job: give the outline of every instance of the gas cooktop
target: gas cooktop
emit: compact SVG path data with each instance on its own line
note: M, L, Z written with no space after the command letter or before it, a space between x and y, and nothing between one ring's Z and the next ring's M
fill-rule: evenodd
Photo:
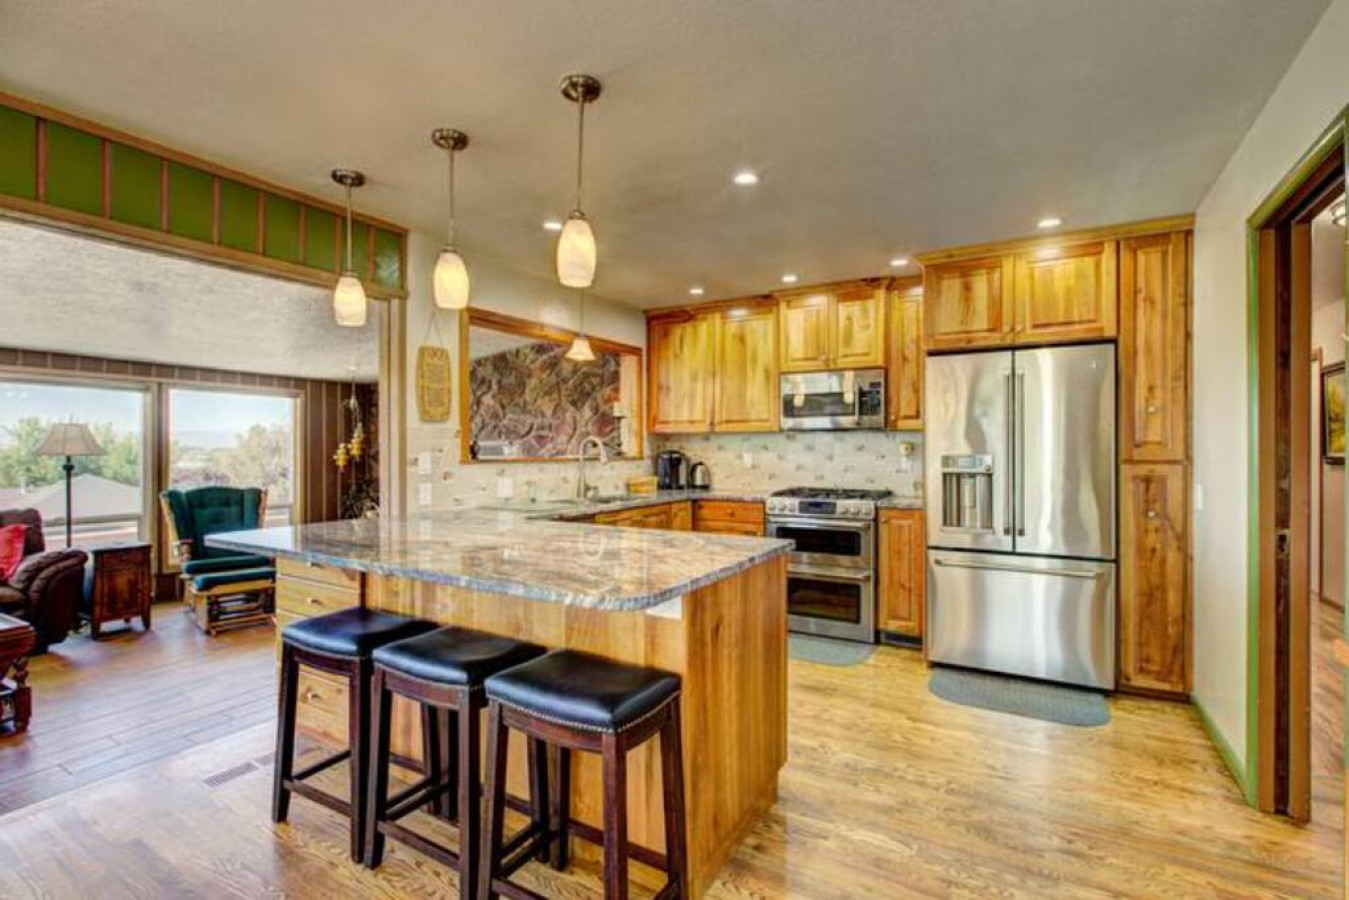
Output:
M767 501L766 512L771 516L803 516L819 518L868 519L875 518L875 503L890 496L894 492L887 490L799 487L794 487L774 492Z

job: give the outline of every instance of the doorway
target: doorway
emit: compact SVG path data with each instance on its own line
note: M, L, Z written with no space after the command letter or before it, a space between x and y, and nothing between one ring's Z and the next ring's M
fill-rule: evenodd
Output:
M1332 461L1343 448L1343 229L1330 221L1333 215L1342 223L1345 165L1342 131L1335 128L1251 220L1253 286L1255 290L1257 451L1255 460L1256 542L1258 564L1256 640L1256 797L1259 808L1305 821L1313 816L1314 781L1335 781L1316 797L1342 803L1338 750L1342 720L1333 645L1342 627L1340 610L1320 598L1343 584L1342 543L1326 551L1328 513L1343 512L1343 473ZM1313 273L1338 270L1338 284L1317 283ZM1339 485L1342 494L1325 504L1326 489ZM1333 751L1336 764L1326 772L1325 759ZM1341 567L1326 578L1327 565Z

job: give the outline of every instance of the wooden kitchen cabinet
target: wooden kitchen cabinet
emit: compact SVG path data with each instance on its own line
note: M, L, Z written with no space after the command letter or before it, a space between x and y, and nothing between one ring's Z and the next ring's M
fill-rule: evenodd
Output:
M879 533L879 625L879 630L906 637L921 639L923 635L925 597L925 560L926 552L923 510L885 510L881 511Z
M742 501L708 500L699 500L694 502L693 521L695 531L717 533L763 536L765 527L765 511L763 503Z
M1120 471L1119 624L1119 683L1121 688L1182 695L1190 690L1188 564L1187 467L1181 464L1125 463Z
M1016 343L1040 343L1111 338L1116 334L1118 298L1118 285L1116 275L1117 241L1106 240L1067 245L1062 247L1028 249L1014 255L1014 313L1013 338Z
M681 502L670 504L670 526L671 530L690 531L693 527L693 521L692 502Z
M649 430L654 433L696 433L710 431L713 414L714 374L714 346L717 324L716 313L698 313L651 320L648 325Z
M1006 344L1011 342L1014 314L1012 300L1012 257L1005 255L974 259L960 260L925 266L923 278L923 317L926 349L937 350Z
M779 294L779 368L781 372L802 372L841 369L875 368L883 365L885 358L884 288L872 282L854 282Z
M756 432L775 431L779 428L778 338L778 312L775 305L762 305L754 307L727 309L717 319L714 366L714 403L713 430L721 432Z
M1187 459L1188 386L1189 250L1186 232L1130 238L1120 243L1119 407L1120 455L1124 461L1181 462Z
M922 429L922 407L924 388L924 364L922 284L920 277L893 284L889 293L887 315L888 364L887 377L887 428L901 430Z

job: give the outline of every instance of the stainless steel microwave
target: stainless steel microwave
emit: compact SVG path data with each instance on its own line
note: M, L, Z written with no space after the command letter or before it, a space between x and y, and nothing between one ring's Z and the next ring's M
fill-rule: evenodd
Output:
M885 373L883 369L867 369L780 375L781 416L780 424L781 430L832 430L885 429Z

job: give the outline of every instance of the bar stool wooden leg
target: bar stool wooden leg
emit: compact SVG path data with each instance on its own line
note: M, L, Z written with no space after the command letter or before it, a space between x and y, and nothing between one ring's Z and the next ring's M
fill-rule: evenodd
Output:
M378 827L378 823L385 817L388 805L388 789L389 777L388 764L391 729L392 698L386 687L383 671L377 669L373 675L371 693L371 711L372 727L369 745L370 763L368 812L365 835L365 866L376 869L382 862L385 845L385 837Z
M528 776L530 787L531 821L541 834L547 835L551 818L547 777L549 771L547 743L539 739L531 737L527 741L528 765ZM542 841L539 845L534 858L541 862L547 862L550 857L549 841Z
M628 876L626 766L626 751L621 734L605 733L602 739L602 767L604 822L604 840L603 847L605 900L627 900L629 893Z
M370 726L371 661L368 657L352 663L354 667L349 686L349 740L351 751L349 762L351 816L350 843L350 857L355 862L360 863L364 862L364 843L368 813L368 764L366 747Z
M497 895L492 886L500 871L504 821L505 787L509 733L502 720L501 707L494 703L488 706L487 739L487 770L485 784L489 786L483 830L477 900L491 900ZM467 767L467 758L460 761Z
M460 831L460 897L464 900L471 900L477 893L481 867L480 847L482 840L482 787L478 779L481 755L480 701L475 701L467 692L456 715L446 717L455 720L450 732L458 741L451 765L457 787L457 817ZM501 821L499 817L497 834L500 835ZM489 764L495 757L489 755Z
M551 817L550 827L554 836L552 844L551 865L556 871L563 871L569 866L570 810L571 786L571 752L569 748L559 746L555 750L552 760L553 768L551 779Z
M439 740L442 757L441 765L448 784L459 785L459 760L461 751L459 743L459 719L466 712L450 712L442 710L439 716L440 733ZM455 796L445 795L443 814L447 822L454 823L459 820L459 804ZM479 752L475 747L475 760L479 758ZM477 846L476 841L472 846L476 852ZM471 771L477 773L476 765ZM476 708L473 714L477 715Z
M436 708L427 704L420 704L422 743L423 775L434 783L441 783L444 771L444 752L441 745L440 715ZM443 796L435 798L427 807L427 811L435 815L444 816L449 804L448 799Z
M682 739L680 706L677 700L670 705L659 735L662 766L663 801L668 883L676 886L675 896L682 899L688 896L687 836L685 832L685 806L682 764Z
M280 679L279 696L277 749L274 764L272 818L273 822L283 822L287 820L291 793L285 783L292 777L294 758L299 666L292 647L283 643Z

